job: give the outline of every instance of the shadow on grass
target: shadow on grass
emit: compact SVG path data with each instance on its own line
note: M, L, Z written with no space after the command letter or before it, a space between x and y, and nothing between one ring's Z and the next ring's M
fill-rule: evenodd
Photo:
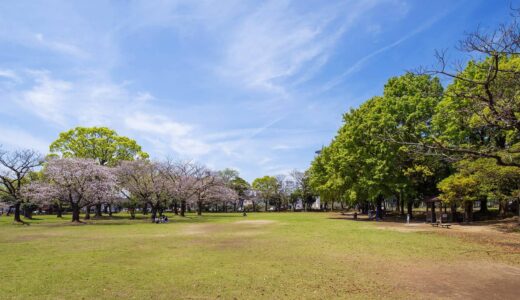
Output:
M334 220L341 220L359 222L388 222L406 224L406 216L402 216L398 214L391 213L387 213L382 220L376 220L375 218L369 219L367 215L362 214L358 214L356 220L354 217L354 213L342 213L335 216L327 218ZM425 215L421 213L415 215L410 221L410 223L425 223Z
M63 218L57 218L52 215L47 215L40 218L34 218L23 224L30 225L50 227L71 226L103 226L147 224L154 224L151 219L151 214L145 215L137 214L133 220L129 214L121 213L115 213L111 216L106 215L99 217L92 217L86 221L83 217L80 222L71 222L71 214L63 214ZM225 219L231 219L244 218L241 213L225 213L217 214L213 213L203 214L200 216L189 212L185 217L178 216L170 213L166 213L169 219L169 223L161 223L156 225L165 225L178 223L181 224L192 224L225 221Z

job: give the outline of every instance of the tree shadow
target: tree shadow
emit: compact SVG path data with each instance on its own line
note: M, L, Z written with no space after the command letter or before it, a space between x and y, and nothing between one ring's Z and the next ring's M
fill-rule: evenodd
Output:
M354 217L354 212L350 212L346 213L338 213L337 215L329 217L328 219L337 220L351 221L358 222L372 222L376 223L381 222L388 222L395 223L406 224L406 216L402 216L398 214L391 212L386 213L383 219L377 220L374 218L368 218L368 214L357 214L357 218ZM419 213L414 213L413 218L410 219L410 223L414 223L418 224L421 223L425 223L426 217L424 213L418 212Z

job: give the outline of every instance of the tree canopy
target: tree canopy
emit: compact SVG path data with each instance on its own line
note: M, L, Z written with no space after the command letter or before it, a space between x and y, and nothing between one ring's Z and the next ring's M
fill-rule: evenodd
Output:
M147 158L150 156L145 152L143 152L140 145L134 140L124 136L120 136L113 130L106 127L76 127L76 128L60 133L59 138L50 145L50 152L61 157L71 157L95 159L102 165L113 165L122 160L130 160Z

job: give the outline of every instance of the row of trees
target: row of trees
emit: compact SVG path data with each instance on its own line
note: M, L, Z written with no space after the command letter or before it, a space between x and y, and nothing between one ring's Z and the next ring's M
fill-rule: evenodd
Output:
M79 127L63 133L50 147L51 154L46 157L32 150L8 151L0 150L0 200L13 208L15 221L21 222L21 208L25 206L25 211L31 211L37 207L56 207L58 216L64 208L72 210L72 221L79 221L80 211L85 210L85 218L90 219L91 208L97 216L101 215L101 207L127 207L133 219L137 207L146 212L150 209L152 219L166 209L171 209L184 216L187 206L196 207L199 214L210 205L221 205L226 208L230 202L237 209L239 198L246 196L249 184L238 176L238 172L227 169L218 173L196 163L167 160L158 162L149 160L148 156L134 140L119 136L111 129L100 127L87 128Z
M240 176L236 170L228 169L213 171L200 164L173 160L156 161L150 160L148 156L134 140L120 136L113 130L103 127L78 127L60 134L58 139L50 145L50 154L45 157L33 150L8 151L0 150L0 203L8 204L9 212L13 209L15 221L22 222L20 213L24 212L26 217L31 217L32 211L38 208L55 211L59 217L64 210L72 211L72 221L80 221L80 211L85 211L85 219L90 219L92 212L97 218L103 214L102 210L111 215L113 210L125 207L134 219L136 211L151 212L152 219L166 210L171 210L176 214L183 216L188 209L196 208L198 214L202 214L203 210L234 211L249 209L244 203L252 203L252 211L258 211L260 201L264 203L266 212L272 204L277 210L288 209L290 205L295 210L297 202L301 200L305 210L314 200L309 183L308 173L294 171L288 176L265 176L254 181L252 186Z
M363 206L374 205L380 217L382 200L391 197L396 199L398 209L404 213L404 205L411 216L413 204L427 197L439 195L441 199L454 209L461 205L470 215L473 201L479 200L485 206L488 200L500 201L503 214L509 201L518 201L520 193L520 32L517 11L512 22L501 26L491 33L477 31L468 35L457 47L473 56L465 67L454 67L455 72L451 72L444 53L437 53L440 67L432 71L422 70L392 78L386 84L382 95L371 98L356 109L352 109L343 116L344 123L331 143L323 148L310 167L310 184L323 200L333 199ZM451 77L451 83L444 89L437 75Z
M95 160L80 158L56 158L46 161L39 179L31 182L22 189L22 197L31 202L40 205L48 205L55 201L69 206L72 211L72 221L79 221L81 208L87 210L86 218L89 218L90 207L100 205L111 206L115 205L127 207L133 219L136 208L140 207L146 210L151 209L151 218L154 219L166 209L172 208L176 212L184 216L187 204L197 207L198 214L202 214L203 208L212 203L219 203L227 201L235 201L239 198L237 192L226 185L219 173L213 172L203 166L188 162L158 162L147 160L122 161L112 167L100 165Z

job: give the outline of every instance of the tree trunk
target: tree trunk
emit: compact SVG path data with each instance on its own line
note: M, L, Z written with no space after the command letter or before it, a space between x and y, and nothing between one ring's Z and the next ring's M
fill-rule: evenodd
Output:
M520 197L517 201L517 206L518 220L519 226L520 224Z
M254 212L256 212L256 208L257 210L256 205L255 201L252 201L253 211Z
M400 193L397 193L396 196L396 212L399 213L400 211Z
M16 222L23 223L20 217L20 208L21 204L22 203L18 202L14 205L14 221Z
M464 204L464 222L467 223L472 222L473 218L473 202L471 201L466 201Z
M331 206L331 211L334 211L334 201L332 201Z
M234 201L233 206L233 211L236 212L237 212L237 203L238 202Z
M129 208L130 215L131 219L135 219L135 208Z
M199 199L199 201L197 201L197 215L201 216L202 214L202 203Z
M506 203L504 201L500 201L499 204L499 214L503 219L506 215Z
M173 204L173 210L175 215L178 215L179 213L178 208L178 204L176 200Z
M101 217L102 215L102 208L101 204L96 204L95 207L95 217Z
M80 209L78 205L74 203L71 202L72 214L72 222L80 222Z
M59 202L57 206L57 216L58 218L62 218L63 208L61 202Z
M111 218L112 216L112 212L113 214L112 209L112 207L109 203L108 208L108 213Z
M143 207L143 215L148 215L148 203L145 203Z
M413 203L412 201L408 201L407 204L407 213L410 217L410 219L413 219Z
M437 221L436 209L435 202L431 202L431 212L432 216L431 221L433 223ZM441 212L442 214L442 211Z
M383 200L383 196L378 196L376 200L376 220L384 219L383 218L382 208Z
M181 201L180 214L183 217L185 217L186 207L186 202L187 201L183 200Z
M89 220L91 218L90 215L91 210L91 206L87 206L86 209L86 213L84 218L85 220Z
M157 216L157 208L153 206L152 207L151 214L151 218L152 222L154 222Z
M268 200L264 201L265 205L265 212L269 211L268 210L268 201L266 201Z
M457 221L457 205L454 203L453 202L450 206L451 212L451 222L453 222Z
M104 213L107 214L109 213L108 209L109 211L109 205L105 205L103 209L104 209Z
M483 213L487 214L489 211L488 212L487 201L488 203L487 199L484 199L480 200L480 212Z

